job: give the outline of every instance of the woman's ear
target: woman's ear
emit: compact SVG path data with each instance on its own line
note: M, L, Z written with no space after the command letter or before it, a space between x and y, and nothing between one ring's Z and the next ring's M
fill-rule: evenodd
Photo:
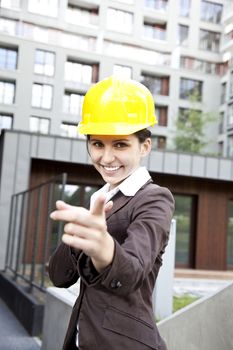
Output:
M151 138L147 138L141 145L141 156L143 157L147 156L150 152L152 147L152 143Z

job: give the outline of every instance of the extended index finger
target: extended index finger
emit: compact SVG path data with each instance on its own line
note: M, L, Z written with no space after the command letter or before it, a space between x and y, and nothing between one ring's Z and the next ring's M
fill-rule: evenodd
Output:
M91 214L99 216L105 216L105 203L106 199L104 195L101 195L97 197L91 210L90 209L91 213Z

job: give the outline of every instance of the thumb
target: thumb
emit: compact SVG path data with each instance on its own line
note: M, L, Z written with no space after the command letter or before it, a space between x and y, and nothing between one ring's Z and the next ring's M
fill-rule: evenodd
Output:
M95 201L93 206L90 211L91 213L91 214L99 216L105 216L105 200L106 200L104 195L101 195L97 197Z

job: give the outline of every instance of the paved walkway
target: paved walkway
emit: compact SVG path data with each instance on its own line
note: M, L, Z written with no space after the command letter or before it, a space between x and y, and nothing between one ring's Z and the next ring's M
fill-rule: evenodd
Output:
M0 349L3 350L40 350L40 346L38 341L34 338L29 336L27 332L7 306L0 298Z

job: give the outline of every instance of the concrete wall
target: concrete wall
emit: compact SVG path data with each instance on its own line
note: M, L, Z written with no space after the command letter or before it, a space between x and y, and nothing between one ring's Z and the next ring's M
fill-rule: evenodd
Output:
M72 307L75 301L76 296L68 290L63 288L59 289L55 287L49 287L48 290L46 300L44 318L42 338L42 350L55 350L62 349L62 347L68 324L71 315Z
M203 298L187 307L177 312L171 316L158 323L158 327L161 334L166 341L169 350L228 350L233 349L233 339L232 335L233 323L233 283L207 298ZM54 350L61 349L73 303L76 296L68 290L52 287L48 289L44 321L42 341L42 350Z
M198 301L177 312L170 317L162 321L158 325L159 331L166 341L169 350L219 350L228 350L233 349L233 338L232 334L233 326L233 283L209 297L201 299Z

